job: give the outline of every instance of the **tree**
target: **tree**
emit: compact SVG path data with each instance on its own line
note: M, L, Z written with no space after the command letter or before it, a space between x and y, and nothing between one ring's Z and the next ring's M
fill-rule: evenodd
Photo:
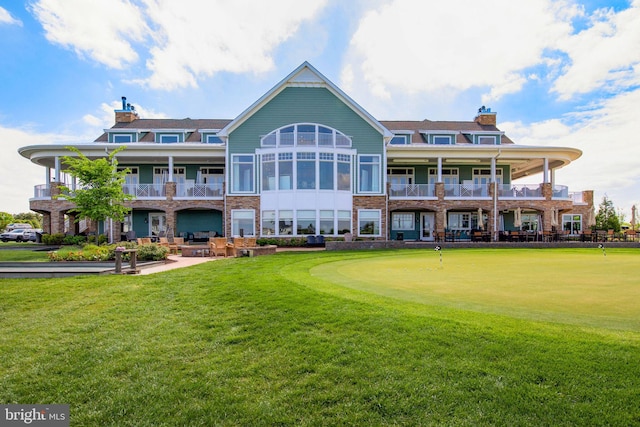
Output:
M620 220L617 214L614 206L612 201L605 195L601 203L600 203L598 211L596 215L596 228L601 229L612 229L616 232L619 232L621 228L620 225Z
M13 222L14 222L13 217L14 216L10 214L5 212L0 212L0 230L4 230L7 226L9 224Z
M97 222L111 219L122 222L131 208L124 206L124 202L134 197L124 193L123 188L128 170L118 171L115 155L126 148L121 146L110 153L107 158L100 158L93 160L86 157L81 151L74 147L66 147L71 151L75 152L77 156L63 156L63 162L67 165L69 174L78 180L79 187L72 191L66 187L62 187L63 197L74 203L76 207L69 211L76 215L76 223L85 217Z
M42 228L42 215L37 213L31 212L27 212L25 213L21 213L14 215L15 222L26 223L30 224L37 229Z

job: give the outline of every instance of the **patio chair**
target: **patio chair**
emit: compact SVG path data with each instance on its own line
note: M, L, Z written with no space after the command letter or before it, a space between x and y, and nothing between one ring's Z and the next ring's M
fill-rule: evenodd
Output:
M173 237L173 242L169 242L169 252L172 254L177 254L179 249L179 246L184 245L184 238L182 237Z
M209 237L209 245L210 251L209 249L210 256L216 256L221 255L224 257L226 257L228 253L227 244L227 239L224 237Z
M248 248L253 248L257 246L257 238L255 237L246 237L245 240L245 247Z

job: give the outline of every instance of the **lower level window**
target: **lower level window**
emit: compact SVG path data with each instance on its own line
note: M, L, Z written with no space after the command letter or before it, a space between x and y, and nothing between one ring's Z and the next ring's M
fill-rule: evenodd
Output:
M581 226L582 222L582 215L578 214L574 215L575 214L562 214L563 231L568 231L572 234L580 234L581 230L582 230Z
M414 230L414 213L392 213L392 230Z
M358 227L359 235L366 236L380 236L381 212L380 210L358 210Z
M262 235L276 235L276 221L275 223L276 216L275 211L262 211Z
M255 235L254 224L255 212L252 210L232 210L232 236L251 236Z

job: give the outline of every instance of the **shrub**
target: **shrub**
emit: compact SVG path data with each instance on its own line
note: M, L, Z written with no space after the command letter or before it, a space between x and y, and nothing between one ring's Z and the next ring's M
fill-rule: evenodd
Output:
M109 247L92 245L86 245L82 247L75 246L71 247L65 247L57 251L48 252L48 258L52 261L108 261L110 258L110 252Z
M169 249L166 247L155 244L145 244L143 245L137 245L138 252L137 253L137 259L143 261L157 261L164 260L168 257Z
M65 235L61 233L57 233L55 234L43 234L42 237L42 242L47 245L62 245L65 237Z
M80 235L65 235L63 239L62 244L65 245L76 245L74 246L82 245L88 242L86 236Z
M272 245L276 245L280 247L300 247L306 245L306 237L293 237L291 238L263 238L257 239L257 243L259 246Z

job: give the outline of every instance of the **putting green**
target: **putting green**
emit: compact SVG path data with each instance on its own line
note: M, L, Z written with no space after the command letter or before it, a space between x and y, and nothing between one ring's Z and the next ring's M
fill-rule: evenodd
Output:
M601 249L589 249L456 249L437 251L416 250L395 252L383 251L377 256L333 262L314 267L311 273L335 284L384 296L430 305L442 305L535 320L563 322L599 327L640 331L640 249L608 249L606 255Z

